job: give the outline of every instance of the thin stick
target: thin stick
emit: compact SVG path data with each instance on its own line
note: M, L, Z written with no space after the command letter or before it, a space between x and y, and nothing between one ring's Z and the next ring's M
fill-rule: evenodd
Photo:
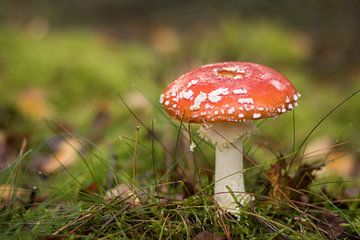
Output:
M136 129L135 143L134 148L133 166L133 170L132 183L133 198L133 205L135 206L136 195L135 192L135 185L136 169L136 165L137 149L138 140L139 130L140 126L137 126Z
M157 198L160 204L160 202L159 193L157 180L156 177L155 160L155 150L154 139L153 135L155 134L153 134L151 136L151 143L152 155L151 157L153 170L153 174L155 186L156 194L157 194ZM152 133L155 133L154 132L154 120L153 118L151 127Z

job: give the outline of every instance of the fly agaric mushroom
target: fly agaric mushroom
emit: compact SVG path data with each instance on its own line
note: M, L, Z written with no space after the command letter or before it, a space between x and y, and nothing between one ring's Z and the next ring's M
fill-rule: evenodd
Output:
M185 122L202 124L199 130L199 135L204 139L214 144L216 148L215 179L215 199L221 208L235 213L240 204L246 204L249 200L249 196L245 191L243 173L243 139L258 130L252 121L265 118L277 116L291 110L297 106L297 101L300 95L288 79L273 69L259 64L244 62L226 62L206 65L191 71L179 77L168 86L160 98L160 102L171 117Z

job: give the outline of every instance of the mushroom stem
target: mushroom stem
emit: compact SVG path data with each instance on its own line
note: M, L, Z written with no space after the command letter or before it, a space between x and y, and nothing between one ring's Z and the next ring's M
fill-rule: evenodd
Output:
M243 173L243 147L242 140L240 138L227 148L222 148L216 147L216 155L215 178L215 194L214 198L221 208L233 212L239 207L239 203L244 204L248 195L245 193L245 189Z
M240 202L241 205L247 204L250 200L250 195L246 194L244 185L243 166L243 139L252 134L258 133L259 131L255 125L249 122L242 122L238 123L221 123L203 124L199 130L199 134L203 139L212 143L216 148L215 165L215 199L222 209L232 212L236 212Z

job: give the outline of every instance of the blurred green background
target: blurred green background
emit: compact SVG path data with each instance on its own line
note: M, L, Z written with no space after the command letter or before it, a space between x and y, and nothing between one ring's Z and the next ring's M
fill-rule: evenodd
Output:
M300 142L317 122L338 103L360 88L360 54L359 50L360 28L360 2L355 0L335 1L282 1L278 0L256 1L217 1L213 0L185 1L114 0L98 1L50 1L0 0L0 161L2 170L15 160L25 139L27 143L23 150L30 151L24 158L20 167L26 174L16 180L22 187L29 188L33 185L45 185L42 189L55 189L54 194L68 192L67 198L74 198L73 192L95 180L104 185L108 180L107 168L114 168L118 179L131 176L135 132L136 126L141 125L123 103L122 98L149 129L154 121L154 133L169 149L173 149L178 129L167 119L158 102L159 96L167 85L182 73L204 64L225 61L250 61L270 66L287 76L302 95L294 115L289 112L275 121L269 120L262 124L260 140L271 146L276 152L289 153L293 148L293 120L295 116L296 144ZM352 157L352 169L357 169L360 149L360 96L356 95L329 117L315 132L311 139L329 139L329 148L338 143L345 143L341 149ZM79 150L84 160L64 171L51 172L53 184L44 183L37 171L58 147L56 137L71 134L90 150ZM140 129L138 173L148 179L151 174L151 135L142 125ZM200 164L205 168L213 169L213 148L199 140ZM160 175L166 172L166 152L157 141L155 148L156 168ZM277 159L267 149L250 152L260 164ZM353 177L357 174L352 172L344 177Z

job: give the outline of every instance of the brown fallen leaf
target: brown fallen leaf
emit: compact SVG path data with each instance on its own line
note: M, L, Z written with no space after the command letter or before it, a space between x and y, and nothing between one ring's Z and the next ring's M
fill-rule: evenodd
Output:
M132 109L139 110L145 110L149 108L150 106L150 104L148 100L143 94L138 91L132 91L125 96L125 100Z
M80 201L91 202L99 198L100 189L100 185L96 182L92 182L79 190L78 193L78 198Z
M332 151L333 147L333 141L330 137L326 136L322 136L322 137L316 139L308 143L308 144L304 152L303 159L303 163L311 164L315 161L323 159Z
M41 166L39 166L41 172L46 175L50 175L55 172L62 168L66 168L73 164L76 160L78 158L78 154L81 150L83 146L81 142L77 139L70 137L65 137L59 144L56 151L54 152L52 156L50 156L48 160L43 162Z
M226 238L216 235L215 233L211 233L206 231L203 231L199 233L192 239L195 240L223 240Z
M19 96L18 96L16 101L16 105L19 111L24 115L34 120L42 120L42 119L50 117L52 112L49 105L44 96L43 90L32 88L24 90Z
M49 198L48 197L48 193L42 193L38 194L36 186L31 189L27 189L19 187L14 186L10 184L2 184L4 185L0 185L0 200L4 202L4 203L8 203L12 201L13 200L20 200L20 202L25 204L26 207L31 207L35 203L39 203L44 201Z
M354 174L354 170L356 166L356 161L354 157L350 153L344 152L332 152L334 153L330 153L325 162L325 166L316 173L316 175L320 176L331 175L337 175L342 177L349 178Z
M267 173L268 178L271 184L271 188L269 193L269 197L272 199L274 206L278 207L281 200L290 195L290 192L287 187L289 183L290 178L286 175L285 176L284 171L286 168L286 162L283 160L279 160L274 164L270 166L270 168Z
M93 182L91 183L80 190L80 192L89 194L98 193L99 191L99 187L97 183L95 182Z
M109 190L105 193L104 198L107 200L112 200L118 198L122 199L126 199L125 202L129 204L134 206L138 206L141 205L140 196L142 194L134 193L137 195L134 195L132 189L131 189L126 185L123 183L120 184Z
M107 199L113 199L120 196L124 196L126 197L130 196L132 191L130 189L128 186L122 183L107 191L104 196L106 200Z
M8 184L2 184L4 185L0 185L0 199L4 201L9 202L14 199L22 200L25 201L29 198L30 194L30 191L20 187L16 187L12 185Z
M315 172L321 168L322 164L312 164L310 165L306 164L302 164L297 166L293 176L290 177L287 173L287 165L285 161L281 159L271 166L267 173L267 177L269 181L271 186L269 192L270 200L275 207L280 207L280 202L283 200L300 200L305 197L301 191L307 188L311 184L315 177Z
M317 139L309 143L304 153L304 162L310 164L314 163L316 161L320 160L324 163L324 167L323 167L318 171L316 171L315 175L318 176L332 175L336 175L344 177L350 177L353 175L356 163L355 159L351 154L344 152L334 152L333 141L330 137L325 136Z

